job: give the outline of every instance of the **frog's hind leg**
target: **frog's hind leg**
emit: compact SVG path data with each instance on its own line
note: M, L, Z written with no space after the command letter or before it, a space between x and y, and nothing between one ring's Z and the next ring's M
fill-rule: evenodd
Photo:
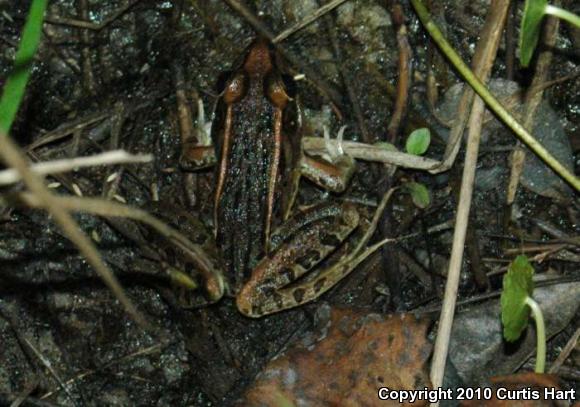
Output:
M375 245L363 251L374 231L379 218L393 191L389 191L379 205L372 221L352 251L342 259L319 271L313 279L304 275L311 270L342 244L360 223L358 212L353 205L346 203L339 205L313 208L311 213L305 214L311 216L311 221L301 221L305 216L296 217L296 221L290 220L289 231L296 232L303 227L302 233L295 233L282 243L273 241L271 247L277 247L274 251L260 262L254 270L251 279L243 286L236 299L238 308L244 315L255 318L304 304L315 299L332 287L349 273L379 246ZM328 211L327 216L315 220L315 215L322 209ZM297 282L303 275L305 280ZM274 233L273 240L277 239Z

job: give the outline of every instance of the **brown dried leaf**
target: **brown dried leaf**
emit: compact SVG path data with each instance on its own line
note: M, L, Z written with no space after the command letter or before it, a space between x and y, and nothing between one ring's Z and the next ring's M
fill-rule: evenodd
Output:
M242 406L289 406L298 405L321 406L378 406L401 405L396 401L380 401L376 393L381 386L393 389L423 389L430 386L426 363L432 347L426 338L427 321L419 321L412 315L397 315L386 317L375 314L365 314L347 310L333 309L317 336L310 335L297 343L284 354L269 363L246 394ZM419 401L413 405L427 405Z

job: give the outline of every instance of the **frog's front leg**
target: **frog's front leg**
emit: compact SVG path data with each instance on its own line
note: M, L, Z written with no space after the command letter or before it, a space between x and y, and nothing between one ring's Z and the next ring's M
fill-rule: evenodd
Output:
M284 219L288 218L297 195L298 187L301 177L304 177L326 190L333 192L340 193L344 192L353 176L356 168L356 161L351 157L343 153L342 149L332 149L328 143L328 153L323 157L312 157L302 153L299 162L293 172L290 190L290 199L288 204L284 213ZM338 132L338 138L339 144L342 139L344 127ZM328 130L325 127L325 139L329 140Z
M192 171L211 167L215 165L217 161L214 144L213 146L210 135L210 130L211 123L206 123L204 109L201 99L198 99L198 115L193 135L190 139L182 139L179 163L182 168L187 171Z

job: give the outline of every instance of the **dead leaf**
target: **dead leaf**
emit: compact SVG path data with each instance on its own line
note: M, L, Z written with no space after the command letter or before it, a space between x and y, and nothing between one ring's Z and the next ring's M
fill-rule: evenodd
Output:
M378 389L383 386L392 389L424 389L430 386L427 362L432 346L426 339L427 321L419 321L414 316L405 314L386 317L376 314L365 314L347 310L332 309L316 336L311 334L296 343L286 352L269 363L248 391L240 405L247 406L377 406L402 405L395 401L383 401L378 399ZM423 400L412 405L427 405Z

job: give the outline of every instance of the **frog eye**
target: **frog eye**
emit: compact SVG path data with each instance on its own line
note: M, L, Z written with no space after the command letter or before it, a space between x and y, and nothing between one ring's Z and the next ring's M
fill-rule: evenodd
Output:
M238 73L231 79L227 82L224 91L223 95L224 101L227 104L235 103L243 98L247 92L249 79L246 74L242 73Z
M266 78L264 84L264 93L273 104L280 109L284 109L288 101L292 99L289 96L283 82L278 75L269 74Z

